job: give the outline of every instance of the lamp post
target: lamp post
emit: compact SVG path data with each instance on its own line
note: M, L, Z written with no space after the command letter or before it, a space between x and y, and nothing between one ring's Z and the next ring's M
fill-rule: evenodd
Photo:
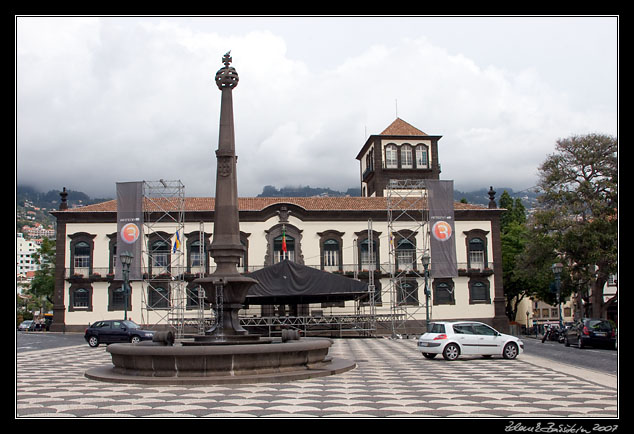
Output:
M124 320L127 320L128 301L129 289L129 273L130 267L133 257L134 257L132 253L128 251L124 251L119 255L122 266L123 283L124 295Z
M559 326L560 332L563 332L563 326L561 306L561 291L560 287L561 285L561 275L563 268L563 264L559 263L552 264L552 271L554 275L555 279L555 287L557 296L558 308L559 322Z
M430 261L429 253L425 252L421 258L422 264L424 268L424 288L426 303L425 302L426 314L426 332L429 331L429 323L430 319L429 314L429 308L430 292L428 286L428 279L429 273L428 269Z

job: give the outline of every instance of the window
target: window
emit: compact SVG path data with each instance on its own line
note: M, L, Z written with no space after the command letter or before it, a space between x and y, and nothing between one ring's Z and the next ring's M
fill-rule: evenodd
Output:
M480 335L496 336L498 334L495 330L488 326L483 324L473 324L473 327L475 334Z
M204 264L202 261L204 257L204 248L201 257L201 243L198 241L194 241L191 245L190 261L191 267L200 267Z
M433 305L451 304L455 304L454 293L454 282L450 279L445 279L437 278L432 281L433 295Z
M474 269L484 269L486 264L485 263L485 256L484 241L479 238L472 238L469 242L469 268Z
M87 242L81 241L76 243L74 247L74 273L81 274L89 274L89 269L91 264L90 251L90 246Z
M329 239L324 242L323 247L323 259L324 269L327 271L332 271L332 269L339 269L339 251L340 249L338 241L333 239Z
M79 283L83 286L76 286L72 284L69 289L69 307L68 305L69 312L76 311L92 311L92 287L89 285L85 287L83 283Z
M413 168L412 148L408 145L403 145L401 148L401 168Z
M111 297L110 310L123 310L125 306L125 292L123 287L119 287L112 290Z
M169 272L170 256L170 245L167 241L163 240L159 240L152 243L150 249L151 259L151 263L152 269L154 274L161 274Z
M483 303L490 303L489 288L488 281L469 281L470 299L470 304Z
M398 168L397 149L395 145L394 145L388 145L385 149L385 167L388 168Z
M415 264L416 252L414 244L410 240L406 239L401 239L398 243L396 248L397 260L397 266L399 270L411 270L415 269Z
M418 283L416 279L412 278L406 278L400 280L397 286L397 291L398 303L401 305L418 305Z
M163 309L168 308L169 304L169 294L168 290L160 286L155 287L150 285L148 288L148 307L152 309Z
M473 329L471 325L469 324L462 324L458 325L453 325L453 329L456 334L475 334Z
M428 332L433 333L446 333L445 328L445 324L433 323L431 325L430 331Z
M428 156L427 147L423 145L418 145L416 148L416 167L419 168L428 168Z
M372 241L372 248L370 248L370 242L367 238L361 242L359 247L360 251L360 265L362 270L376 270L377 258L377 246L376 241Z
M80 289L75 290L73 294L73 308L89 308L89 290L82 288L78 288Z
M295 261L295 238L287 234L285 235L286 241L286 252L283 251L283 236L281 235L274 239L274 244L273 248L274 252L274 263L282 262L280 261L284 260Z
M203 288L199 286L194 287L189 287L187 290L187 308L196 308L200 306L200 301L202 301L204 308L208 308L209 304L204 300L205 292Z

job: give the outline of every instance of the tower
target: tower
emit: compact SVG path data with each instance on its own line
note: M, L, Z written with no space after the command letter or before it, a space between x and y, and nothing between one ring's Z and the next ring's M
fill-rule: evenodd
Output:
M391 180L405 180L438 179L441 171L438 156L438 140L443 136L428 135L398 117L397 119L378 135L371 135L367 140L355 159L360 160L361 195L367 197L375 196L380 197L386 196L385 192Z
M216 271L209 276L196 279L192 282L203 287L208 302L214 305L217 313L217 325L206 333L216 340L221 342L248 339L248 333L240 324L238 313L242 307L249 289L257 280L243 276L238 271L237 266L244 252L244 247L240 241L236 166L235 141L233 115L232 92L237 85L239 78L235 68L229 66L232 61L229 51L222 58L224 66L216 73L215 82L221 92L221 103L218 147L216 151L217 164L213 238L210 248L210 253L217 265ZM251 336L257 340L258 336Z

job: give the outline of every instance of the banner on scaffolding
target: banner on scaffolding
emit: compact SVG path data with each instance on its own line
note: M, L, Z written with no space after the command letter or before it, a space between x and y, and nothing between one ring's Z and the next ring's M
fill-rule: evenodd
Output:
M142 272L141 268L142 260L143 226L143 182L122 182L116 184L117 200L117 244L115 261L115 279L119 280L123 280L123 268L121 260L121 254L126 252L132 255L129 271L129 281L142 280Z
M455 236L453 188L453 180L426 180L428 192L429 220L430 228L430 243L431 255L430 274L432 278L443 278L458 277L457 268Z

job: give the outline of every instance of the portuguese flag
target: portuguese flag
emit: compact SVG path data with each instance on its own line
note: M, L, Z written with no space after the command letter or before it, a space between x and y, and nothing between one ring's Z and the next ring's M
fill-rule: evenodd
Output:
M285 228L283 228L282 231L282 250L285 254L287 251L286 239L285 232Z

